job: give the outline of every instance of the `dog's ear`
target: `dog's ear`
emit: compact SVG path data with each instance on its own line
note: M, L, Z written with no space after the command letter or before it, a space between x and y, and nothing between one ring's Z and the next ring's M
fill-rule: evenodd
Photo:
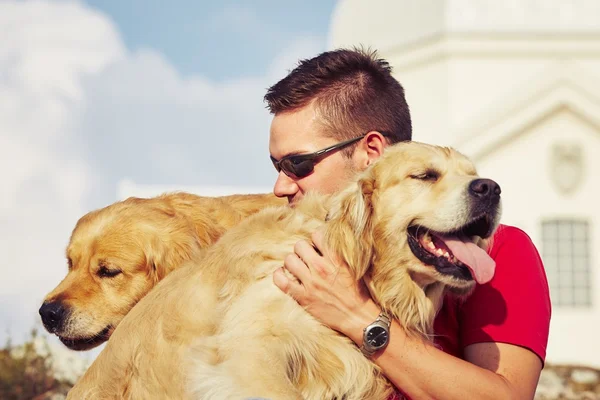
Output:
M375 181L372 173L369 171L362 174L356 183L351 185L337 196L330 212L330 225L326 239L329 247L333 249L349 266L356 279L361 279L366 272L371 262L373 251L373 196L375 189Z
M197 239L195 237L191 228L187 234L179 235L181 239L162 237L164 238L156 237L148 242L145 247L145 251L147 270L152 277L155 283L161 280L170 272L179 267L184 263L190 260L198 257L202 250Z
M168 260L173 257L168 256L169 250L158 238L151 238L146 245L144 249L146 267L149 275L154 283L155 284L162 280L175 266Z
M144 221L144 231L139 239L142 241L142 248L144 252L147 270L155 283L163 279L168 273L177 268L183 263L197 256L200 252L202 247L198 237L197 232L190 220L179 215L171 209L167 210L157 209L161 212L160 217Z

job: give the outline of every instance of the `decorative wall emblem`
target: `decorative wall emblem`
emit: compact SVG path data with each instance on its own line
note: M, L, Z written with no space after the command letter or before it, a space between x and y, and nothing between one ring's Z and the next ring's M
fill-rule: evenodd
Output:
M564 194L571 194L575 192L583 181L585 173L585 167L583 157L583 151L582 147L579 143L567 142L560 142L553 145L551 149L550 162L550 175L551 179L558 191Z

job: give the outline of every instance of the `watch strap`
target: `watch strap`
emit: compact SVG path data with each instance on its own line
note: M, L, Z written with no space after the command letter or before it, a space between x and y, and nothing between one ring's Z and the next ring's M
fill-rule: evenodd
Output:
M388 329L390 328L391 324L391 319L389 315L384 311L381 311L376 321L381 321L385 323Z

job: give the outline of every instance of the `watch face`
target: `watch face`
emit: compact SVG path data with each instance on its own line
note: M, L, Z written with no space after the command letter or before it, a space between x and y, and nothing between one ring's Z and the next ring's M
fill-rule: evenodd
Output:
M374 326L367 331L366 339L369 345L375 348L379 348L380 347L387 343L388 338L388 334L387 330L382 327Z

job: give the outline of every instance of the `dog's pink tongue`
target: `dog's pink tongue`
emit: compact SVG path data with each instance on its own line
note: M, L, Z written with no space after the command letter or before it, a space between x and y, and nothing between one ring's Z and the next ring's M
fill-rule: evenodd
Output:
M473 277L478 284L484 284L488 282L493 278L495 271L495 261L489 256L487 252L468 239L461 240L461 238L454 236L441 237L441 238L449 249L450 249L454 256L469 268Z

